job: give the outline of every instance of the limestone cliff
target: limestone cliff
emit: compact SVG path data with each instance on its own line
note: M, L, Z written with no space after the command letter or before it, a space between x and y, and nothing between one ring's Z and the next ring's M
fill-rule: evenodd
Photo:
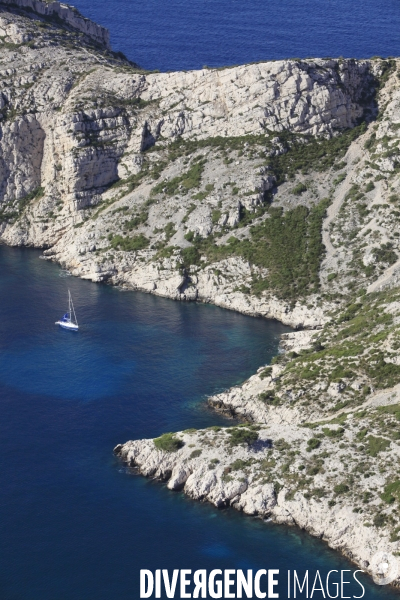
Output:
M386 544L397 553L400 549L398 446L400 368L397 353L400 343L400 296L398 285L400 262L400 73L398 60L313 59L265 62L237 67L174 73L146 72L109 48L108 33L66 5L36 0L0 2L0 240L5 244L43 247L45 259L56 261L75 276L144 291L179 300L210 302L254 316L272 317L301 329L282 340L282 353L241 386L209 399L216 409L251 422L244 436L234 430L178 434L170 449L161 451L153 441L127 442L117 453L145 474L169 479L171 488L183 487L192 497L230 504L252 514L301 525L366 567L373 553ZM207 441L220 450L219 464L201 442ZM190 455L187 447L199 445Z
M74 7L54 0L2 0L1 4L13 10L16 6L23 11L27 11L35 13L43 17L61 21L63 26L67 26L84 34L101 46L110 49L110 43L108 30L80 14L78 10ZM11 24L10 31L5 35L11 35L18 43L22 41L29 41L25 36L24 40L18 32L18 28Z
M376 108L374 96L378 78L383 69L381 61L329 60L283 61L185 73L145 73L107 52L107 39L101 52L91 45L92 30L85 30L62 13L66 26L62 31L49 17L65 5L34 3L35 16L25 10L33 0L20 0L21 5L1 5L2 48L0 72L4 79L0 98L2 136L0 143L1 186L0 191L0 234L6 243L48 247L47 254L77 275L132 287L179 299L212 301L225 307L276 318L294 325L314 326L325 321L321 311L311 299L307 306L275 299L274 291L260 296L243 293L255 278L263 279L269 270L232 254L215 267L209 259L201 269L182 260L182 251L193 246L193 237L221 245L249 218L239 237L248 238L251 223L265 220L265 209L276 192L279 176L271 171L267 161L283 159L291 148L298 154L319 135L326 139L354 126L364 118L373 118ZM330 180L322 175L311 205L329 192ZM131 237L134 251L122 252ZM117 245L118 235L124 235L125 243Z

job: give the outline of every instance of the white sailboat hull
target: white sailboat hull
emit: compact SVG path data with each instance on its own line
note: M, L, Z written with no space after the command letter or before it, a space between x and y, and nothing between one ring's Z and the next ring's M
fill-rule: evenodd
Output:
M71 331L78 331L79 329L78 325L75 324L71 322L58 321L55 323L64 329Z

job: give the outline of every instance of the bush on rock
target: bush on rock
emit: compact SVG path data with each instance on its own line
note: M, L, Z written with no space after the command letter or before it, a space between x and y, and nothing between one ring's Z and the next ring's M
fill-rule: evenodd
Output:
M176 437L174 433L165 433L159 437L154 439L154 444L158 450L162 450L168 452L175 452L181 448L185 444L181 440Z

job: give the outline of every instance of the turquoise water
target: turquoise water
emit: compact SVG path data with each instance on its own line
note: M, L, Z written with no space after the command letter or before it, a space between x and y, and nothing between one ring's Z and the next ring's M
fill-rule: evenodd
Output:
M74 0L74 4L86 15L109 28L113 47L124 52L129 58L147 69L176 70L201 68L205 65L220 66L293 57L344 57L367 58L375 55L400 56L400 5L398 0L218 0L148 0L142 2L132 0Z
M139 293L125 292L73 278L62 278L58 266L38 260L39 251L0 247L0 428L1 450L0 489L0 600L129 600L139 598L139 569L174 568L267 568L309 570L351 569L351 565L322 544L297 530L273 525L188 500L182 494L168 491L164 485L130 474L113 458L112 447L129 439L155 436L166 431L227 422L206 407L205 396L241 381L276 354L279 334L288 329L275 322L251 318L211 306L178 303ZM53 324L63 312L70 287L82 330L77 334L63 331ZM367 584L368 599L398 598L394 592Z

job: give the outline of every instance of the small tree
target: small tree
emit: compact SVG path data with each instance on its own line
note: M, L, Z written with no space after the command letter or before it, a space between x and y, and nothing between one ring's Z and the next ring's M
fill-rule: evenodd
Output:
M166 433L157 438L153 440L155 445L157 449L162 450L168 452L175 452L181 448L184 444L181 439L176 438L175 434L171 433Z

